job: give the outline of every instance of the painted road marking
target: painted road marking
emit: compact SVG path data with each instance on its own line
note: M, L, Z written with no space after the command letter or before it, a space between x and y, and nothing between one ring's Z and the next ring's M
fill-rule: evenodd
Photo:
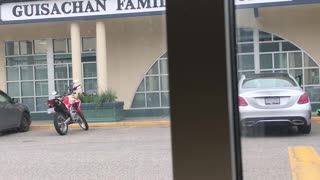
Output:
M295 180L320 180L320 158L317 153L313 147L303 146L299 146L295 147L289 147L288 149L290 161L292 172L292 179Z

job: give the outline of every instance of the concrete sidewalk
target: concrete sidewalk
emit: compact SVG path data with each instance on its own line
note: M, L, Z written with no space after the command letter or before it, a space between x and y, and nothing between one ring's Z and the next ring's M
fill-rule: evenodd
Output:
M140 117L138 118L125 118L124 120L117 122L102 122L92 123L88 122L90 128L91 127L132 127L151 126L170 126L170 117ZM54 120L44 120L40 121L33 121L31 125L31 129L34 130L45 129L49 129L54 128L53 121ZM71 124L70 126L69 124L69 128L79 128L79 124Z

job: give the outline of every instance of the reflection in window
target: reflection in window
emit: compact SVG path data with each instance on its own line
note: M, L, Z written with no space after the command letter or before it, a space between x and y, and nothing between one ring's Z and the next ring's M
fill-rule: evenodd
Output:
M168 73L168 59L166 55L166 54L162 56L151 66L151 67L147 72L143 79L140 83L138 87L137 91L132 102L131 108L138 108L142 109L149 108L168 108L169 106L169 96Z
M289 73L294 77L302 75L302 87L308 92L311 97L311 101L313 110L316 110L316 108L320 108L320 100L316 97L320 86L320 72L319 65L309 56L302 50L292 43L276 35L269 33L261 31L251 29L244 29L240 28L237 32L237 36L244 36L242 37L237 37L238 41L237 43L238 49L241 47L237 54L238 68L238 78L240 79L242 75L249 74L256 72L276 72ZM256 46L258 46L253 48L260 50L258 52L254 52L244 51L244 47L246 46L242 44L248 44L249 39ZM248 33L256 31L256 33ZM259 66L255 66L258 62ZM252 36L252 39L248 38Z

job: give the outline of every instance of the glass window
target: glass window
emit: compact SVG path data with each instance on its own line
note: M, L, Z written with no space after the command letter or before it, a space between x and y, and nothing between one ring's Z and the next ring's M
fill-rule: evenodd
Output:
M241 28L239 31L240 36L239 37L238 36L239 42L253 42L253 30L251 29L247 29Z
M6 53L7 56L18 55L19 55L19 42L17 41L9 41L5 43Z
M167 53L166 53L158 59L152 66L148 71L143 79L140 83L132 103L131 108L138 108L159 107L167 108L169 107L168 96L169 87L168 82L168 64ZM160 73L159 75L159 71L160 69ZM155 99L155 102L151 102L154 101Z
M287 68L287 54L285 53L275 53L274 56L274 68Z
M309 85L313 84L311 85L319 84L319 69L305 69L304 72L304 83L305 85Z
M272 34L261 31L259 31L259 41L272 41Z
M90 94L96 94L97 92L97 79L85 79L84 82L84 92Z
M278 36L274 35L273 36L273 40L275 41L279 41L284 40L284 39Z
M48 82L46 81L37 81L35 82L36 86L36 96L39 96L48 95Z
M97 72L96 63L84 63L83 66L83 70L84 76L85 78L90 77L97 77Z
M69 85L69 80L55 80L55 91L57 91L57 93L61 95L65 93L66 92L67 92Z
M160 59L160 68L161 74L168 74L168 60L166 59Z
M146 90L149 91L159 91L160 87L159 89L159 77L157 76L147 76L146 79Z
M282 51L294 51L299 50L299 48L292 44L293 43L287 42L282 42Z
M48 73L47 66L35 66L35 79L38 80L48 79Z
M145 91L145 83L144 85L145 81L143 80L140 84L138 88L137 92L141 92Z
M67 39L68 47L68 51L69 53L72 52L72 46L71 39L69 38Z
M163 107L169 107L169 93L167 92L162 92L161 95L161 103Z
M247 71L245 72L238 72L238 79L242 79L240 78L244 75L248 75L256 73L253 71Z
M248 43L250 44L245 43L247 44L238 44L238 53L250 53L254 52L254 48L253 43Z
M254 70L254 55L238 55L238 70Z
M9 102L9 99L5 96L2 94L0 94L0 101L1 103L8 102Z
M260 57L260 68L263 69L272 69L273 64L272 61L272 54L261 54Z
M21 87L22 92L22 96L34 96L34 86L33 82L22 82L21 85L22 89Z
M290 74L294 77L301 75L302 75L302 69L291 69L290 71L289 69L289 74Z
M145 107L145 94L143 93L139 93L135 94L135 95L132 106L130 107L135 108L140 108Z
M15 81L19 80L19 67L7 67L6 69L7 77L7 81Z
M289 67L292 68L298 68L302 67L302 53L300 52L293 52L288 54L289 60Z
M93 37L89 38L83 38L82 41L83 52L94 51L96 51L96 38L92 38Z
M168 78L168 76L163 76L159 77L161 78L161 90L166 91L170 90L169 89Z
M267 43L260 43L260 52L274 52L279 51L279 43L277 42L269 42Z
M20 95L20 84L17 82L9 82L11 83L7 83L7 91L9 96L14 97L19 97Z
M308 55L304 53L304 66L307 67L317 67L319 66L315 63L316 62L312 60Z
M23 55L28 55L33 54L32 41L20 41L20 54Z
M292 80L288 78L279 77L275 77L271 78L267 77L268 78L256 78L245 80L242 85L242 88L275 88L288 87L292 87L296 86L296 83Z
M316 102L320 102L320 86L310 86L308 87L303 88L305 89L305 90L308 94L311 101Z
M67 44L66 39L54 39L53 42L54 49L54 53L66 53L67 51Z
M153 65L147 74L149 75L158 74L159 74L158 67L158 60L157 62L153 64Z
M94 53L82 53L81 57L82 55L82 60L80 61L85 62L95 62L96 60L96 54Z
M35 54L47 54L47 41L45 40L34 40Z
M160 98L159 93L148 93L146 94L147 102L147 107L160 107Z
M35 111L34 102L34 98L22 98L22 104L23 104L27 105L30 111Z
M68 64L69 70L69 78L72 78L73 77L72 72L72 64Z
M33 80L34 76L33 78L33 66L22 66L20 70L21 72L21 80Z
M68 78L68 65L66 64L61 64L59 65L55 65L54 68L54 75L55 79L63 79Z
M39 97L37 98L36 99L36 110L39 111L46 111L47 110L47 106L45 106L46 102L48 99L48 97Z
M64 63L72 63L72 59L71 54L61 54L57 55L54 55L54 62L55 64Z

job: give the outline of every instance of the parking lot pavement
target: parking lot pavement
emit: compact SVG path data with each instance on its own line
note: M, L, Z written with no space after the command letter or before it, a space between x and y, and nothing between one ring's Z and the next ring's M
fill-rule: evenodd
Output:
M5 134L0 136L0 175L1 179L22 179L26 180L61 179L86 179L134 180L168 180L172 179L171 145L170 140L170 128L167 126L160 127L131 127L127 128L123 127L115 128L92 128L88 131L84 131L80 129L70 129L68 135L64 136L59 136L54 129L40 130L23 133L13 133Z
M245 180L287 180L298 179L297 176L304 177L298 180L312 180L307 174L312 174L313 179L319 177L320 162L316 162L318 166L308 166L315 163L314 159L320 160L318 156L320 153L320 121L313 121L311 134L307 135L298 134L295 128L288 129L274 128L266 129L265 134L256 136L242 136L242 157L244 177ZM301 168L297 168L299 163L291 160L304 159L303 165L306 171L302 173ZM314 167L318 170L316 175L313 169ZM293 154L289 152L295 152L300 154Z

